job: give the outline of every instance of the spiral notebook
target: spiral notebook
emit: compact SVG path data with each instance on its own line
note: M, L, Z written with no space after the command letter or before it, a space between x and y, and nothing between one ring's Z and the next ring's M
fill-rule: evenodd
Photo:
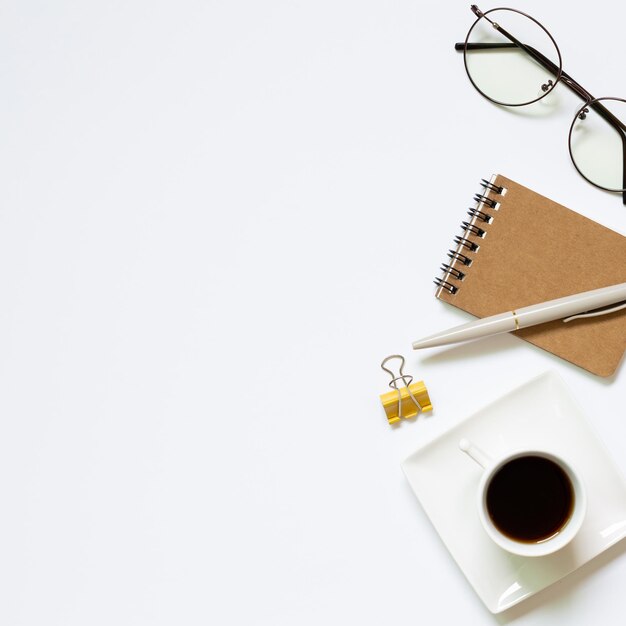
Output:
M482 317L561 297L626 281L626 237L599 224L501 175L496 175L490 181L482 180L482 190L474 196L475 206L469 209L469 218L462 223L462 233L455 238L455 247L448 252L449 261L442 265L442 275L436 279L438 298L478 317ZM615 372L626 349L626 314L622 311L599 317L583 319L565 324L560 320L517 331L517 336L597 375L610 376Z

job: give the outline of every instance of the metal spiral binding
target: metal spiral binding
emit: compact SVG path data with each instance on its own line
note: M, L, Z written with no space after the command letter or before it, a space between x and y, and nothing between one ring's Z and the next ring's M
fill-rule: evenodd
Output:
M478 193L474 195L474 199L477 203L481 204L485 204L491 208L497 208L498 202L486 196Z
M504 189L503 187L495 185L485 179L481 179L481 186L487 190L491 191L499 195L501 195Z
M491 223L493 216L482 211L476 208L471 208L467 211L471 218L476 218L486 223Z
M457 245L462 246L468 249L469 251L474 252L478 250L479 246L475 243L468 239L460 236L456 236L454 240Z
M497 185L483 178L480 183L484 190L484 193L476 193L473 198L477 205L468 210L470 221L463 221L461 225L463 232L455 237L454 241L457 247L448 251L447 255L450 259L450 263L443 263L440 268L443 273L441 277L437 277L434 281L440 290L446 291L451 295L455 295L461 287L454 282L462 282L467 276L467 269L473 263L473 255L479 253L480 244L472 240L472 237L483 239L486 235L488 226L495 218L491 211L487 212L485 208L497 210L500 204L499 200L484 194L503 196L506 192L505 188ZM463 269L458 268L461 264Z
M450 249L447 254L449 258L453 261L457 261L461 263L466 266L471 265L472 259L465 255L457 251Z
M485 236L486 232L485 230L472 223L467 221L463 221L462 226L464 230L473 234L481 238Z
M447 274L448 274L458 280L462 281L465 277L465 273L457 268L446 263L443 263L440 269Z
M438 277L433 281L437 286L448 291L452 295L457 294L458 288L447 281L446 281Z

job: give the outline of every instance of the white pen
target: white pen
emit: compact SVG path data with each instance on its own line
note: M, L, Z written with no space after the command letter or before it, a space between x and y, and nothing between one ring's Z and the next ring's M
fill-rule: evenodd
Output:
M560 319L567 322L577 319L603 315L626 308L626 282L552 300L480 319L430 336L412 343L413 349L429 348L481 338L501 333L514 331L539 324ZM622 303L608 309L600 309L616 303Z

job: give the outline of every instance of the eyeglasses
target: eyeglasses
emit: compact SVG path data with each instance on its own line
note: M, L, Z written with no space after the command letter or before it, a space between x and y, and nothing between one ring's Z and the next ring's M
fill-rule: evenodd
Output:
M553 37L537 20L519 11L509 8L496 8L483 13L475 4L470 7L477 19L471 27L464 43L455 43L455 50L463 50L465 68L471 83L487 99L499 105L518 107L532 104L544 98L561 82L585 102L576 113L570 127L568 140L570 156L577 171L591 184L607 191L622 193L623 202L626 206L626 125L620 120L626 120L626 100L612 97L596 98L563 70L561 54Z

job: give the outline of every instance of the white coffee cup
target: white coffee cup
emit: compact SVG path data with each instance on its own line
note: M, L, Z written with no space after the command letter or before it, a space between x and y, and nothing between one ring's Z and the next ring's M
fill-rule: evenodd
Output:
M568 462L552 453L543 450L527 449L515 451L493 460L468 440L463 438L459 443L459 447L484 469L479 483L477 496L478 512L482 524L489 537L499 546L511 553L523 556L542 556L550 554L564 547L572 540L579 530L583 522L586 511L586 496L582 481L577 473ZM490 484L495 475L508 463L523 457L541 457L549 460L558 465L568 478L571 484L573 501L571 514L563 526L552 537L536 542L529 542L512 538L498 529L492 520L487 507L487 495Z

